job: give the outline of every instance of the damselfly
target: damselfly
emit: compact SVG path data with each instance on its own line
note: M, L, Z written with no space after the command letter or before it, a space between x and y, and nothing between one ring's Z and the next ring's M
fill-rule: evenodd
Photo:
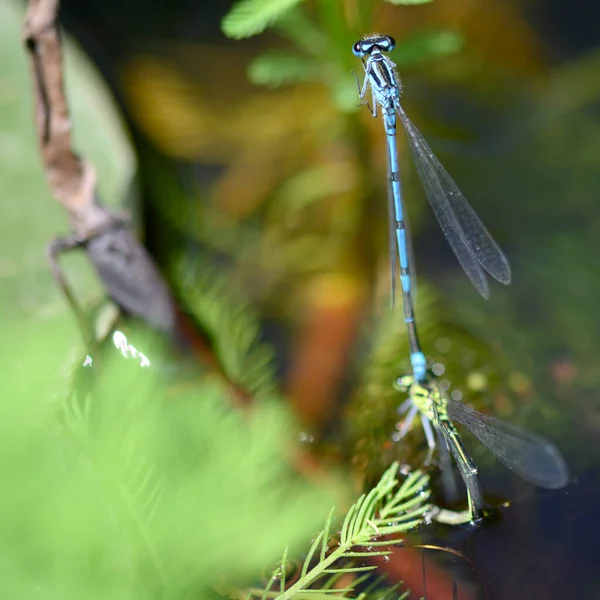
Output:
M357 77L359 97L364 99L370 87L372 98L371 114L376 117L380 106L387 139L388 173L388 207L392 288L392 305L394 301L397 272L397 256L400 264L400 280L403 296L405 319L408 330L413 371L418 380L425 378L426 362L419 345L414 315L411 282L414 272L412 266L410 242L404 214L397 150L397 116L405 130L416 168L433 211L450 245L467 275L483 298L489 297L489 288L484 269L501 283L508 284L511 279L511 271L507 259L448 174L436 158L424 139L405 113L400 103L401 85L394 62L385 54L395 47L394 38L385 35L373 34L363 38L354 44L353 53L361 59L365 73L362 87Z
M431 423L454 458L466 487L470 514L474 521L483 515L483 497L477 475L477 467L467 451L453 423L455 421L463 425L496 457L508 467L524 479L542 488L557 489L567 485L569 478L568 468L558 449L547 440L520 428L479 412L464 404L448 398L440 388L433 375L429 374L426 382L419 382L412 376L405 376L398 379L397 386L401 391L407 391L410 397L397 409L400 414L406 413L406 417L399 429L398 440L408 432L415 417L420 414L431 456L436 444Z

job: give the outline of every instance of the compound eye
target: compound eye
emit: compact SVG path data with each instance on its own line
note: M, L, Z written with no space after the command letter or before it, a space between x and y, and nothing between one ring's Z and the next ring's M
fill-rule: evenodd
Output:
M363 57L365 53L362 42L359 41L354 44L352 50L354 55L358 57Z
M387 51L390 51L394 49L396 45L396 43L393 37L389 36L387 36Z
M394 387L399 391L407 391L409 387L410 388L412 381L412 377L410 376L402 376L397 379Z

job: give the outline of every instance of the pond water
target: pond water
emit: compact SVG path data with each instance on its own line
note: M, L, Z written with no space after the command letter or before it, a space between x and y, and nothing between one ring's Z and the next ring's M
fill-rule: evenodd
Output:
M552 491L536 489L519 481L511 475L503 476L500 472L493 482L484 475L481 480L484 486L504 490L512 499L509 506L498 508L499 519L484 522L478 527L451 528L439 526L428 527L413 542L449 547L462 553L465 559L438 551L426 550L427 558L425 565L425 590L428 600L462 599L509 600L582 598L591 599L600 597L600 578L598 572L597 540L600 533L600 522L596 514L600 499L600 467L594 466L575 476L567 488ZM427 589L428 572L431 567L429 560L451 576L455 583L455 590L447 581L445 589L431 593Z

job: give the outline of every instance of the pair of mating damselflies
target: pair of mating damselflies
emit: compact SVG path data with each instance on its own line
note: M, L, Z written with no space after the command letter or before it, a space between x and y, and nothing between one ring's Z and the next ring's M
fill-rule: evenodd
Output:
M567 484L569 476L565 462L556 448L545 440L521 429L480 413L465 405L448 398L428 371L418 338L413 303L413 279L412 250L406 221L402 194L396 137L398 120L404 129L417 171L432 209L450 245L467 275L479 293L486 299L489 295L489 287L484 270L501 283L508 284L511 280L510 266L503 253L447 172L436 158L423 137L408 117L400 104L401 86L394 62L385 54L395 48L395 40L390 36L374 34L363 38L354 44L353 53L361 59L365 74L362 85L356 80L360 99L364 101L370 89L372 101L369 107L374 118L381 110L387 142L388 180L388 218L389 224L392 306L394 302L398 270L408 337L413 375L400 378L397 384L410 395L398 412L406 414L399 437L406 434L416 416L420 416L430 452L435 448L436 443L432 425L454 458L466 486L471 519L476 520L483 514L483 500L475 465L465 448L453 424L454 420L464 425L503 463L525 479L541 487L559 488Z

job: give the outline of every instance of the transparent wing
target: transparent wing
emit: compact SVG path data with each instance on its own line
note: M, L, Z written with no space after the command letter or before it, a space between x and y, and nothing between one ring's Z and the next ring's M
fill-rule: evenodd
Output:
M463 425L493 454L509 468L526 480L536 485L544 488L555 489L563 487L568 483L569 477L568 467L557 448L548 441L534 434L490 416L484 415L464 404L449 399L447 409L451 419Z
M441 432L439 428L436 428L436 432L438 440L438 455L440 463L441 479L443 493L446 501L449 502L455 502L458 497L458 489L452 466L452 462L446 436Z
M486 299L489 295L489 287L482 267L499 282L507 285L511 280L510 267L506 258L494 240L468 203L454 182L436 158L424 139L405 113L401 106L397 105L397 112L405 130L416 168L431 206L443 232L467 275L481 295Z
M411 279L411 290L414 299L417 293L417 275L414 249L413 244L407 208L405 207L406 214L404 220L404 225L408 256L408 262Z

